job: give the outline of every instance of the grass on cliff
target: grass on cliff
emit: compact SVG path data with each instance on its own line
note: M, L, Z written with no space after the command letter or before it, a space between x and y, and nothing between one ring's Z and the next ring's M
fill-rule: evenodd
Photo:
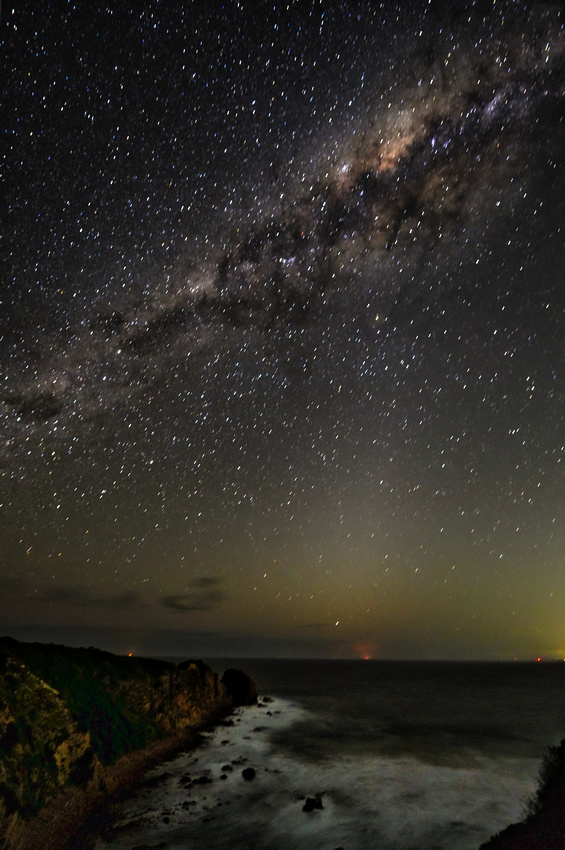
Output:
M62 696L80 730L90 731L92 748L103 764L109 764L125 753L143 746L161 736L163 732L159 725L139 712L131 710L119 692L124 682L136 680L149 685L175 666L158 660L116 656L94 648L76 648L35 643L21 643L10 638L1 638L0 643L0 657L15 657Z

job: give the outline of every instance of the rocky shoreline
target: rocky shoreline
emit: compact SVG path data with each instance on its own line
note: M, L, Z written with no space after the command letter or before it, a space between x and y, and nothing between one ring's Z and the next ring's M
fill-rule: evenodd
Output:
M142 848L190 845L198 850L214 848L236 847L268 846L272 837L277 847L280 839L301 847L305 832L310 834L310 841L320 839L316 834L319 815L329 815L333 804L307 772L299 768L290 775L272 747L271 737L298 721L303 715L298 707L282 699L262 696L255 705L240 708L205 731L199 748L180 753L177 757L146 772L124 801L111 808L109 818L97 831L94 850L125 850L132 847Z
M7 850L29 850L41 846L43 850L88 847L88 836L106 819L109 806L124 796L148 769L199 743L199 732L232 711L235 706L257 701L255 683L241 671L227 671L223 679L200 661L187 661L177 665L156 660L116 656L96 649L20 643L7 637L0 640L0 845Z
M200 738L197 730L185 730L143 749L121 757L115 764L105 769L99 788L67 788L49 800L46 806L30 819L19 819L5 837L5 850L35 850L40 847L44 850L75 850L91 847L94 837L106 824L111 817L112 806L125 798L134 788L148 770L199 744Z

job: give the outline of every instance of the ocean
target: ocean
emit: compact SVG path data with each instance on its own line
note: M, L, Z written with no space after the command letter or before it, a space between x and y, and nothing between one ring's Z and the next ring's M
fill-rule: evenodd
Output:
M181 850L284 850L475 850L493 834L522 817L528 800L536 790L539 765L548 746L565 738L565 663L491 663L206 659L218 673L235 665L252 675L259 685L259 705L237 709L232 718L205 735L203 745L152 770L136 793L120 807L105 835L97 840L95 850L145 850L149 848Z

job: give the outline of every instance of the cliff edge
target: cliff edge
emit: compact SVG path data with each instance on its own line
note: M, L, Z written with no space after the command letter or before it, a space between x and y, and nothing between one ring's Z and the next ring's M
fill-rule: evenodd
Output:
M159 660L118 656L93 648L81 648L20 642L5 637L0 639L0 841L4 847L25 846L24 833L60 797L68 808L70 797L100 798L132 773L118 764L134 760L138 771L194 741L197 729L241 704L241 692L246 692L250 703L256 693L253 681L240 671L226 682L218 680L217 674L200 661L187 661L177 665ZM151 753L148 760L134 754Z
M562 850L565 846L565 739L557 746L550 746L540 768L538 789L534 798L530 801L525 819L506 828L481 846L478 850Z

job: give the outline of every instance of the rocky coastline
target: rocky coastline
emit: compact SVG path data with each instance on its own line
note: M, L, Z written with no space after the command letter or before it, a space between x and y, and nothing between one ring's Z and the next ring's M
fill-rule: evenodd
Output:
M198 743L199 731L231 712L235 706L257 702L255 682L240 671L227 670L222 678L200 661L187 661L177 664L153 659L119 656L96 649L19 642L6 637L0 639L0 846L6 850L24 850L40 846L45 850L87 846L85 836L94 830L111 803L121 798L149 768Z

